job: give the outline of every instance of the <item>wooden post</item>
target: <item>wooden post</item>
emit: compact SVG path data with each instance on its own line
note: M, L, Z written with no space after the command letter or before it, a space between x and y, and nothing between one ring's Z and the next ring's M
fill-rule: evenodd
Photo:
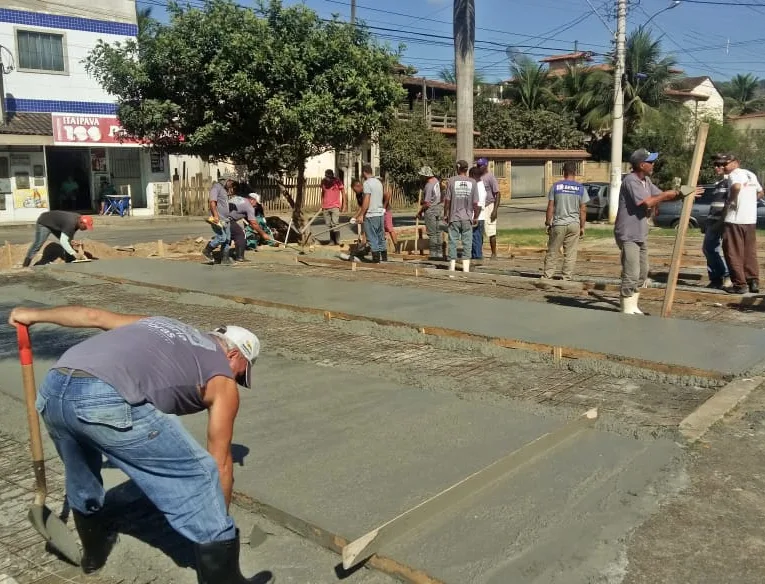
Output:
M12 253L12 248L10 243L6 239L5 243L6 253L7 253L8 265L9 269L14 267L13 266Z
M670 267L662 309L661 317L670 317L675 294L684 248L686 235L693 205L696 197L691 193L685 197L679 222L677 234ZM709 124L702 122L699 126L695 148L689 173L687 186L695 189L697 184L709 129Z
M159 257L165 257L165 249L164 245L163 240L159 239L157 243L157 253Z

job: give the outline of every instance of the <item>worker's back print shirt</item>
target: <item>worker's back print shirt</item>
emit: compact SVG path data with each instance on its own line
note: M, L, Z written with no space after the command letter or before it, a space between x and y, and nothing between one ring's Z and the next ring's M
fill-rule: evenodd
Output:
M581 205L584 205L590 201L587 191L583 185L577 181L563 180L553 184L548 194L548 199L554 202L554 211L553 226L564 226L572 224L579 224Z
M55 366L84 371L112 386L133 406L149 402L164 413L179 415L191 414L207 409L202 400L202 390L209 380L216 376L233 377L225 351L215 339L180 321L163 317L149 317L128 325L98 334L72 347L59 360Z
M450 201L448 222L463 221L472 221L474 214L474 207L478 205L479 200L479 196L476 182L473 178L465 176L454 176L449 179L446 190L445 201Z
M641 203L651 196L659 195L662 191L652 183L651 179L647 176L642 181L634 172L629 174L623 179L619 196L619 204L614 231L616 240L620 242L646 242L648 233L648 208Z
M255 221L255 210L249 200L239 196L234 196L229 199L229 215L232 220L237 221L245 218L249 221Z
M69 239L73 238L75 233L79 228L79 223L81 215L76 213L58 210L42 213L37 220L38 224L47 228L58 238L61 238L62 233L66 235Z
M762 188L756 176L749 171L741 168L738 168L731 172L728 178L731 188L738 183L741 187L737 197L735 204L729 206L727 213L724 219L725 223L744 225L751 225L757 223L757 194Z

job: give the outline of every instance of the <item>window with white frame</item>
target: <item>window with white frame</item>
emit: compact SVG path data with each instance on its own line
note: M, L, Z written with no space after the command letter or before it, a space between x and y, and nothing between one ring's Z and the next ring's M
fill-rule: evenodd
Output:
M51 33L32 30L16 29L18 67L20 71L67 73L65 35L60 33Z

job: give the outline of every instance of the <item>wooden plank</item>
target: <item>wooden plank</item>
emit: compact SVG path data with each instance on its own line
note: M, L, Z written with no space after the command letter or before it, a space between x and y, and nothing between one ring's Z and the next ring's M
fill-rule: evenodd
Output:
M436 515L443 512L496 481L541 457L581 431L593 425L598 416L597 409L592 409L573 421L528 443L486 467L478 471L343 547L343 566L346 570L375 554L383 545L392 541Z
M670 316L682 259L689 219L690 219L695 196L691 194L686 196L684 200L670 267L666 291L662 308L661 316L665 318ZM697 185L709 128L709 124L702 122L699 127L687 185L693 188Z

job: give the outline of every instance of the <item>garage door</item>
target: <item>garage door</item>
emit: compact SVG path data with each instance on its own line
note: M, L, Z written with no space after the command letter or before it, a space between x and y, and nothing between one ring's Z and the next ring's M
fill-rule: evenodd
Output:
M545 195L544 183L545 167L544 163L523 163L513 162L511 166L511 198L538 197Z

